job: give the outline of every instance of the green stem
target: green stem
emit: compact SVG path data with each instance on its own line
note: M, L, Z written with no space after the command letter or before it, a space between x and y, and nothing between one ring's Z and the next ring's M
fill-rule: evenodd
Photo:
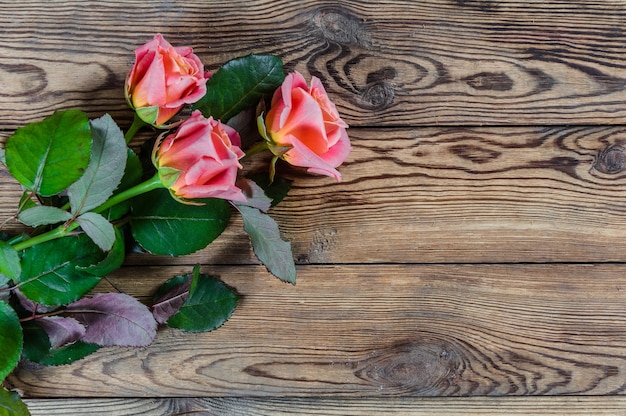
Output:
M128 144L139 130L143 127L147 125L147 123L145 122L135 113L133 122L128 130L125 135L125 139L127 144Z
M247 150L245 156L240 160L243 160L256 154L269 149L267 141L260 141L251 147Z
M103 204L91 212L100 213L120 203L152 190L163 187L158 174L144 182L113 196ZM52 230L23 241L18 242L13 246L16 251L20 251L33 246L39 244L66 236L72 231L78 227L78 222L70 222L59 226Z
M102 205L92 211L94 212L100 213L120 203L152 190L164 187L159 178L158 173L151 178L140 184L114 195Z
M66 236L71 230L68 229L71 227L64 224L50 231L20 242L14 245L15 251L20 251L35 245L43 243L59 238Z

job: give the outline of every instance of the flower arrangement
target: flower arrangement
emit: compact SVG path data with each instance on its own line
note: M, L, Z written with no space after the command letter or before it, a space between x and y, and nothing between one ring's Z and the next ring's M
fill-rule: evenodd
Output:
M338 169L350 152L347 124L343 122L319 79L313 77L309 83L296 71L285 76L281 58L254 54L229 61L213 74L205 73L203 64L189 47L173 47L159 34L135 51L136 60L125 82L125 96L135 118L125 134L108 114L91 121L82 110L60 110L45 119L17 129L0 151L0 161L24 190L14 217L30 229L18 235L0 234L0 381L13 371L21 358L45 365L62 365L83 358L103 346L147 347L155 338L159 324L190 332L211 331L221 326L232 314L238 302L237 293L215 277L202 274L197 266L187 274L174 276L157 288L150 307L123 293L90 294L103 277L120 268L129 249L160 255L182 256L204 248L224 231L233 212L239 213L255 253L271 274L283 281L295 284L296 272L290 244L282 239L277 224L267 212L289 192L290 182L275 175L278 161L341 181ZM262 150L271 152L271 160L265 174L248 178L243 175L243 163ZM244 146L238 131L227 122L246 112L254 114L250 121L258 132L250 146ZM0 388L0 402L17 415L29 413L17 394ZM128 144L143 127L150 127L159 133L145 142L139 155Z

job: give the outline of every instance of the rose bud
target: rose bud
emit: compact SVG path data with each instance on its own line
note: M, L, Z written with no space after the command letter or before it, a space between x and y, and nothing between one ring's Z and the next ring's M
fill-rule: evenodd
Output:
M235 186L238 170L242 168L239 159L244 156L244 152L240 149L240 138L238 133L231 127L215 120L211 117L206 118L197 110L192 113L190 117L180 124L176 131L167 135L156 143L153 156L153 160L162 183L169 188L173 196L183 202L193 199L202 198L217 198L245 202L246 198L240 189Z
M165 40L162 35L156 34L154 39L135 50L136 61L128 76L125 86L125 93L128 104L136 111L138 117L146 123L155 126L161 126L177 114L184 105L195 103L206 94L206 82L210 75L204 72L204 68L202 63L189 47L174 47Z
M320 80L316 76L312 78L310 87L308 87L304 78L300 73L295 72L287 75L281 87L274 93L270 108L265 119L265 125L259 118L259 129L269 143L268 147L276 156L295 166L308 168L308 172L329 176L341 181L341 174L335 169L344 162L351 149L349 138L346 129L348 125L341 119L335 106L330 100Z

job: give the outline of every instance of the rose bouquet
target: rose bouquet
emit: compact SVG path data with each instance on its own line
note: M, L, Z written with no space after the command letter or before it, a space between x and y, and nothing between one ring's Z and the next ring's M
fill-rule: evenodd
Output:
M288 193L290 182L275 175L278 161L338 180L342 179L337 169L351 152L347 129L319 79L313 77L309 83L297 72L285 75L280 57L253 54L229 61L211 76L190 47L172 47L160 34L135 51L136 60L125 81L125 96L135 118L125 134L108 114L91 121L81 110L59 110L47 118L17 129L0 151L0 161L24 190L13 218L30 228L19 235L0 234L0 380L4 380L22 358L45 365L63 365L82 358L104 346L147 346L154 340L159 324L190 332L211 331L222 325L233 314L239 295L216 277L201 274L198 265L187 274L174 276L156 289L151 306L123 293L92 294L92 289L107 275L120 268L129 250L160 255L181 256L203 249L224 231L233 212L240 214L255 253L271 274L286 282L295 283L296 271L290 244L282 239L277 224L267 212ZM244 163L255 154L268 150L272 158L264 173L245 177ZM17 415L29 413L16 394L0 388L0 402ZM256 133L245 144L235 126L241 127L247 113ZM128 145L144 126L158 132L143 143Z

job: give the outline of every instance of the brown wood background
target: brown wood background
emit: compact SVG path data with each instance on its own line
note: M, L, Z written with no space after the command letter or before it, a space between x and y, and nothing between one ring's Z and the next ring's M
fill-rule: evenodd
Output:
M154 345L145 349L107 348L71 366L46 368L24 362L5 384L23 393L34 415L327 414L625 414L626 377L626 2L619 0L571 1L408 0L278 1L0 1L0 137L2 141L24 123L39 120L62 108L81 108L96 118L108 111L122 127L133 117L124 102L123 81L134 60L133 49L161 31L172 44L190 45L211 70L233 57L255 52L281 55L288 69L320 77L349 125L354 151L341 169L344 179L340 184L293 169L282 169L295 182L291 194L273 212L286 238L292 240L299 274L295 288L278 282L256 263L239 220L234 219L227 232L205 250L183 258L130 256L125 267L109 278L110 284L145 300L162 280L200 263L204 272L217 274L244 295L240 306L226 326L209 334L184 334L175 330L161 330ZM20 192L5 170L0 170L0 222L12 217Z

